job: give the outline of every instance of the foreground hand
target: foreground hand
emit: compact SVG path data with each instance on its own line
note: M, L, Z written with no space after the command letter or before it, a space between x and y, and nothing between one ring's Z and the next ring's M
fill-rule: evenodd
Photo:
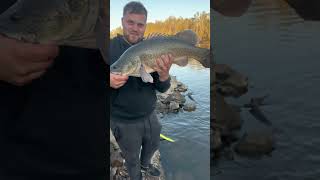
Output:
M128 76L124 75L119 75L111 73L110 74L110 87L115 88L113 89L117 89L121 87L127 82L128 78Z
M156 61L157 63L156 67L153 68L158 72L159 76L159 80L163 82L164 81L166 81L169 77L169 73L171 66L173 62L173 58L171 54L166 54L168 55L162 55L160 59L159 57Z
M43 45L27 43L22 42L12 39L4 37L0 35L0 80L4 81L17 86L22 86L28 83L44 74L49 66L53 63L54 58L58 55L59 50L57 46L51 45Z

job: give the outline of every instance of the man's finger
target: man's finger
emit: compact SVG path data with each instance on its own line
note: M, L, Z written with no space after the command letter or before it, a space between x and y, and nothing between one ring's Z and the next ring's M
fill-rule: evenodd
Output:
M18 44L22 46L20 48L20 46L16 48L17 55L20 57L27 58L31 61L37 62L38 61L45 61L49 59L55 58L58 54L59 53L59 49L58 46L52 45L42 45L27 43L20 43Z
M37 72L31 73L27 75L20 77L17 78L14 83L15 84L19 86L21 86L29 83L35 79L36 79L42 76L46 71L47 70L41 70L43 71L39 71Z
M167 66L170 62L170 54L168 54L166 60L166 64Z
M114 79L118 81L126 81L128 78L128 76L122 75L124 76L120 75L117 75L113 76Z
M49 61L48 61L33 63L25 63L25 67L27 67L27 74L29 74L45 70L50 67L50 66L53 62L53 60Z
M165 58L163 54L161 57L161 59L159 59L158 64L160 68L164 66L164 58Z
M121 81L125 80L125 77L119 76L114 76L113 79L117 81Z
M126 83L124 82L120 83L116 83L115 85L117 88L121 87Z

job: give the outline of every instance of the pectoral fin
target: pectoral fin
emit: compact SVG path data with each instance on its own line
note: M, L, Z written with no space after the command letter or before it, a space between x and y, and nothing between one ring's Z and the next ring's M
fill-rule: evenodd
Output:
M148 73L146 71L143 65L141 65L140 68L140 70L139 70L141 78L143 82L148 83L148 82L153 83L153 77Z
M188 63L188 57L186 56L182 56L184 57L178 57L174 59L174 63L180 66L184 66L183 67L187 65Z

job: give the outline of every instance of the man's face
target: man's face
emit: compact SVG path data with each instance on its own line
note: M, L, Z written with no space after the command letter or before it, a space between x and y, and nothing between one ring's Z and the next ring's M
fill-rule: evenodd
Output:
M146 17L144 14L140 14L126 13L124 17L122 18L123 34L126 39L131 43L133 44L137 42L141 39L143 38L146 27Z

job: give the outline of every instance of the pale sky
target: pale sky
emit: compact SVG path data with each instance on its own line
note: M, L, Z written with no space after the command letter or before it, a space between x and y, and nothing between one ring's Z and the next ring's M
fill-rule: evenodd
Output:
M138 0L145 6L148 12L148 22L153 22L156 20L163 20L171 16L187 18L193 17L196 12L202 12L204 11L208 13L210 12L210 0ZM114 29L121 26L121 19L124 5L132 0L110 0L110 30Z

